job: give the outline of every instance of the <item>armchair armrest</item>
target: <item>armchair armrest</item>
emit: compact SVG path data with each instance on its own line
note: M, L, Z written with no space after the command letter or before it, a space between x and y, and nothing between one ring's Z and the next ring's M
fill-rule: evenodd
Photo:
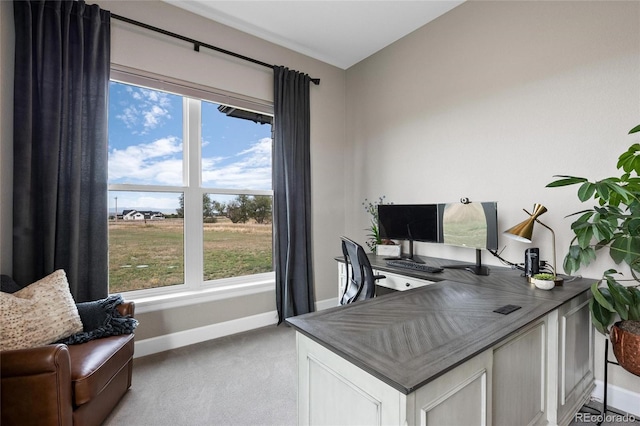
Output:
M121 315L125 317L134 317L135 309L135 303L132 301L126 301L117 306L117 308Z
M2 380L6 378L35 375L60 371L64 374L64 370L70 371L70 359L67 346L63 344L52 344L33 348L3 351L0 354L1 363L0 364Z
M0 423L5 424L51 424L70 425L72 421L72 395L69 351L67 346L63 344L53 344L34 348L5 351L0 352L1 392L1 414Z

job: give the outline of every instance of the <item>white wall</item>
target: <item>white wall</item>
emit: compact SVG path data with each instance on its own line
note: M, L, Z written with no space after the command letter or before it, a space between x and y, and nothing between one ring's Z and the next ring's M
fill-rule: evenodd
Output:
M530 209L537 201L550 209L540 219L556 230L560 266L571 239L568 214L582 209L573 188L555 189L544 188L557 173L597 178L615 175L617 157L640 137L626 135L640 120L640 2L471 2L464 4L347 70L347 139L351 144L347 180L354 182L344 197L348 233L364 242L367 219L361 204L364 198L375 199L382 194L395 203L426 203L455 201L464 196L474 201L498 201L499 228L505 230L526 218L522 208ZM448 248L438 245L416 243L417 253L474 260L474 250ZM526 245L500 237L503 258L521 263ZM617 385L640 393L638 378L618 368L611 368L611 377ZM535 231L533 246L540 247L542 259L551 260L551 234L539 226ZM586 276L598 278L613 263L602 261L579 272ZM603 352L603 339L598 335L596 354ZM499 264L486 253L483 259L488 263ZM601 356L597 366L598 378L602 378Z

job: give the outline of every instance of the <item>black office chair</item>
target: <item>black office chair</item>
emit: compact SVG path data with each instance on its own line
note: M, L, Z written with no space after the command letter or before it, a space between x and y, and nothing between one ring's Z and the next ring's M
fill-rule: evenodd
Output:
M340 302L341 306L361 300L372 298L375 294L375 280L386 278L384 275L374 275L371 265L363 247L348 238L342 236L342 249L344 257L347 274L345 287ZM351 268L351 275L349 271Z

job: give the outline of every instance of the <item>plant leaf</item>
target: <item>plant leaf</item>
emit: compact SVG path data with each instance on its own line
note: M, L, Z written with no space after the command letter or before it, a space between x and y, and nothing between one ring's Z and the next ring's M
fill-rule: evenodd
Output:
M630 287L629 290L634 300L633 304L629 306L629 320L640 320L640 290L634 287Z
M595 183L597 196L606 201L608 201L610 196L610 190L608 185L604 182L600 181L600 182Z
M629 317L629 306L633 304L633 297L631 293L623 286L618 283L611 277L607 275L607 284L614 301L614 307L616 311L620 316L622 320L627 320Z
M579 261L567 254L564 259L563 264L563 269L564 269L566 273L571 274L579 269L580 265Z
M583 229L579 230L579 232L576 232L577 239L579 244L580 248L584 249L588 247L589 246L594 234L593 232L593 228L590 224L590 226L586 227Z
M625 201L625 203L629 203L632 198L633 200L633 194L623 187L616 183L608 182L606 182L607 187L613 191L618 193Z
M622 168L627 173L631 172L632 170L636 172L636 174L640 174L640 158L636 154L640 149L640 144L635 143L627 151L620 155L617 165L618 169ZM637 127L633 129L637 133Z
M552 182L545 186L550 188L555 187L566 186L584 182L588 180L585 178L562 175L557 175L553 177L558 177L563 178Z
M629 133L630 134L635 133L640 131L640 125L637 125L637 126L630 130Z
M640 236L640 218L632 218L627 224L627 228L629 233L633 236Z
M608 334L608 326L611 321L611 313L605 309L595 301L592 297L589 302L589 307L590 309L592 322L593 324L599 332L605 335Z
M598 287L599 282L594 282L591 287L591 291L594 297L594 299L598 305L612 313L616 312L616 311L612 303L606 298Z
M578 198L583 202L591 198L595 192L595 185L587 181L582 184L578 191Z
M614 232L611 228L610 224L604 222L600 222L595 224L593 231L595 239L599 242L604 241L608 241L613 238Z
M640 237L634 237L622 234L620 234L612 243L610 247L610 257L618 264L623 261L630 265L640 256Z

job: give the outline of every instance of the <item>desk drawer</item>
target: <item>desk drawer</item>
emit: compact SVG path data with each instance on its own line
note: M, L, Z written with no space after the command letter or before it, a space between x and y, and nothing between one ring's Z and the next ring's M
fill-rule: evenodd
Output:
M380 274L386 276L386 279L381 279L376 282L377 285L390 288L395 290L402 291L420 287L430 284L435 283L432 281L419 279L396 274L390 273L386 271L375 271L376 274Z

